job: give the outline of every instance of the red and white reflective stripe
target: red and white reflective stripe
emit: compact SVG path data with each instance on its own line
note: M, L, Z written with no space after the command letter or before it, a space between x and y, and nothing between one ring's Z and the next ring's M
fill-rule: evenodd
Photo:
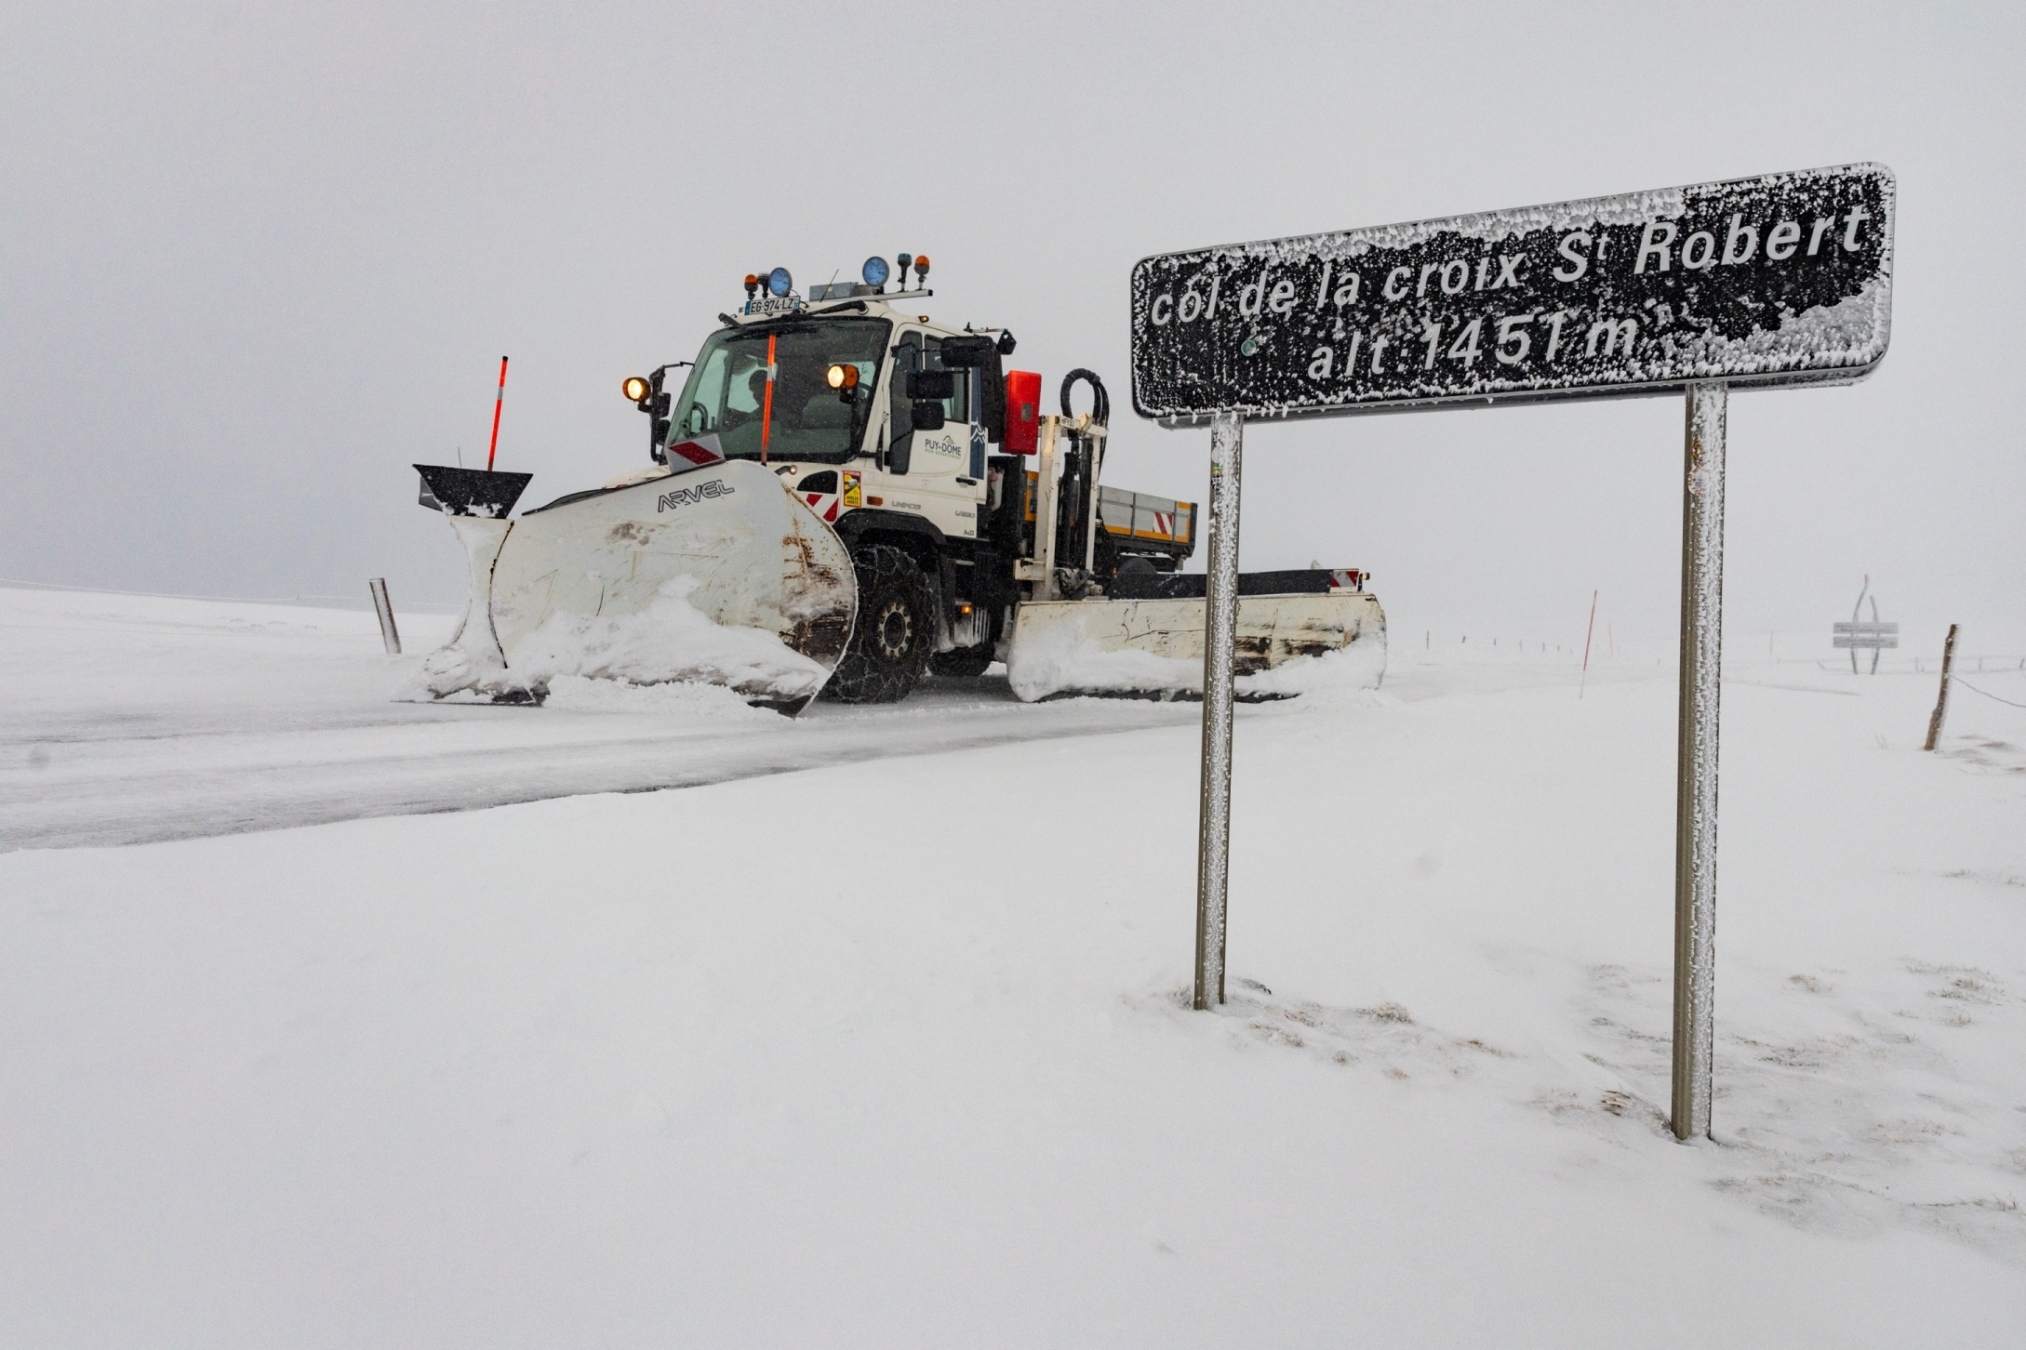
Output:
M1338 569L1331 572L1331 589L1361 590L1363 577L1362 571L1355 569Z
M670 444L667 448L668 459L671 466L679 459L690 464L701 466L721 462L725 457L718 445L717 438L713 435Z
M1174 532L1174 518L1172 513L1154 512L1157 531L1162 534L1172 536Z
M827 523L834 523L838 517L841 504L841 495L834 493L803 493L806 503Z
M503 394L508 365L508 357L502 356L496 399L495 415L493 423L487 462L487 471L491 472L493 468L503 406Z

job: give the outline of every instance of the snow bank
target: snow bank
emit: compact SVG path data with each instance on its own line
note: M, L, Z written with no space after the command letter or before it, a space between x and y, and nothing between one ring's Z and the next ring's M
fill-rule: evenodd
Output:
M418 671L410 673L397 682L393 697L408 700L431 699L454 702L490 703L493 693L504 692L510 685L495 642L464 643L460 637L426 655Z
M793 727L794 723L767 710L752 706L733 690L720 685L678 681L639 685L625 679L597 679L579 675L558 675L550 678L545 706L551 710L604 713L633 713L726 721L748 721L758 725Z
M1348 699L1365 702L1382 685L1386 668L1386 649L1382 641L1359 640L1344 648L1317 656L1303 656L1268 671L1238 677L1235 682L1239 696L1304 696L1305 701L1335 703Z
M704 681L722 684L743 693L785 698L812 697L829 674L820 664L788 648L776 634L763 629L717 625L688 602L698 580L687 576L672 578L645 610L629 615L595 617L554 613L506 655L515 681L542 686L563 675L618 679L641 685L673 681Z
M1135 649L1108 648L1076 624L1064 623L1021 633L1011 647L1006 671L1015 696L1031 702L1062 692L1096 691L1117 692L1193 692L1200 696L1202 685L1202 662L1163 656Z
M1105 693L1186 695L1201 698L1203 687L1203 660L1164 656L1135 648L1116 648L1074 623L1063 622L1021 631L1011 648L1007 671L1012 690L1023 700L1033 701L1064 693ZM1237 677L1235 684L1239 697L1286 697L1314 694L1336 697L1353 691L1378 689L1386 667L1384 638L1355 640L1350 646L1319 656L1298 656L1271 670Z
M430 655L423 665L422 688L440 699L468 689L484 697L512 690L549 690L562 677L621 681L634 686L680 683L720 685L749 697L788 700L812 698L830 674L821 664L790 649L770 630L716 624L689 603L698 579L680 575L664 585L645 609L629 614L594 616L557 612L512 646L500 663L496 648L468 640L466 633L489 620L483 614L468 619L459 641ZM580 688L571 696L581 701L587 697Z

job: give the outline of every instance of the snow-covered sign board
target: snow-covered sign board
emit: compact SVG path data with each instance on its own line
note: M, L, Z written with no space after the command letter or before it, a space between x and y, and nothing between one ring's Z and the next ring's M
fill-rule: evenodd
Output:
M1707 380L1738 387L1856 381L1885 355L1889 335L1894 178L1882 165L1868 163L1156 256L1138 262L1132 273L1133 399L1139 414L1176 426L1226 412L1250 418L1388 411L1451 404L1658 394Z
M1838 622L1833 625L1832 645L1836 649L1897 649L1899 626L1897 622L1885 623L1875 622Z

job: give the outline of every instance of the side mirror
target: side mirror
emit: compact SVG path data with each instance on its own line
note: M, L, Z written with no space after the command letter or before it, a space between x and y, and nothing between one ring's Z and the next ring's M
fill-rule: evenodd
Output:
M917 400L917 420L920 412L920 401L949 399L955 395L955 378L952 372L945 370L922 370L908 372L907 392L909 399ZM916 424L918 428L922 425L918 419ZM940 418L936 425L942 425Z
M962 337L947 337L943 339L940 349L941 364L948 370L981 368L989 364L995 349L994 340L986 335Z
M651 416L650 446L651 451L665 444L672 426L670 414L673 395L667 392L658 392L645 405Z
M932 431L944 428L946 421L944 409L940 400L931 397L917 400L912 404L910 418L913 429L917 431ZM945 380L949 379L948 372L935 372L942 375Z

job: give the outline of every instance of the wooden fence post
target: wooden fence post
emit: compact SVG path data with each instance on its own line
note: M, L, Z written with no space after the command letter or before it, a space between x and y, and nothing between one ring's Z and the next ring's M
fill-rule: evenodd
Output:
M1953 654L1958 633L1958 625L1952 623L1945 640L1938 700L1930 719L1924 750L1935 751L1945 718Z

